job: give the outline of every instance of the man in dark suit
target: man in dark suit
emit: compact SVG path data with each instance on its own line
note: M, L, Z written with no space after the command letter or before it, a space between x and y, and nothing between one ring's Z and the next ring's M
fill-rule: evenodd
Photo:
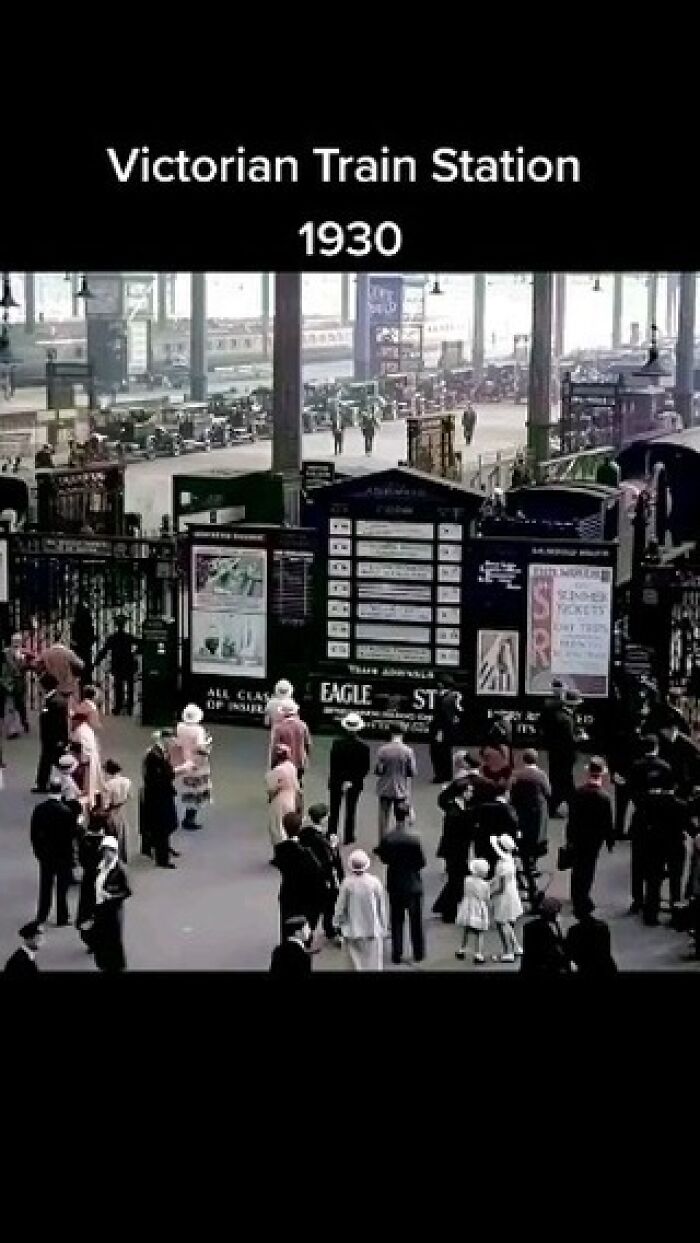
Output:
M68 702L65 696L59 693L57 680L53 675L45 674L40 678L40 684L45 693L44 703L39 717L40 755L33 793L47 793L52 766L57 764L60 756L67 747L69 740L69 723Z
M329 779L330 807L328 829L329 835L337 836L342 802L345 797L344 845L355 841L356 809L370 765L370 747L357 736L365 726L360 714L351 712L340 721L344 734L335 740L331 746Z
M643 871L644 875L643 912L644 923L651 926L657 926L661 900L661 891L665 873L668 872L670 901L673 909L681 902L681 886L686 854L686 836L691 830L691 817L688 803L671 790L650 790L644 801Z
M342 943L333 922L333 918L340 884L343 878L343 867L335 836L329 838L325 830L328 814L328 809L325 804L315 804L308 809L307 818L302 825L299 835L299 842L316 858L322 873L322 889L319 893L320 903L309 919L312 933L316 931L319 918L322 918L324 933L328 939L338 945Z
M570 973L571 967L559 921L561 905L558 899L546 897L539 903L537 916L524 924L522 931L523 952L520 968L521 972L530 976L549 976Z
M569 929L565 938L565 947L569 958L576 968L578 974L592 976L607 976L617 973L618 969L612 956L610 930L606 922L593 917L594 903L588 898L581 906L577 918L578 922Z
M602 758L593 756L588 765L587 775L583 784L574 790L569 802L569 814L565 838L571 854L571 896L576 919L588 905L600 850L605 842L610 852L614 849L615 835L613 805L611 795L601 787L607 769Z
M19 930L21 945L9 958L4 968L4 973L17 978L28 978L36 976L39 970L36 961L36 954L41 943L41 930L36 922L30 922Z
M287 837L275 846L273 862L280 872L282 879L279 893L280 925L282 932L288 919L302 914L308 923L318 916L318 912L323 908L324 890L323 873L317 858L299 840L302 818L297 812L290 812L283 816L282 826Z
M309 976L312 971L312 957L307 948L312 934L305 916L292 916L285 921L283 931L283 940L273 951L271 958L270 973L282 978L300 978Z
M632 901L629 913L636 913L642 910L644 899L645 875L645 855L647 819L647 801L652 791L673 790L673 777L670 765L660 758L658 738L652 734L642 737L643 757L632 764L629 776L629 796L634 809L630 827L631 853L631 879Z
M459 705L460 699L451 679L448 675L444 675L436 697L430 728L430 756L433 769L433 783L444 783L452 780L453 772L452 750L458 739L461 717Z
M409 828L410 807L405 803L398 803L395 809L396 827L384 837L374 852L387 867L387 890L389 898L392 942L392 961L396 964L402 962L405 918L408 912L410 933L414 962L422 961L425 956L425 944L422 907L423 899L423 883L420 871L427 865L420 836Z
M75 811L62 801L62 787L60 781L52 781L49 788L49 797L37 805L32 815L30 833L32 848L39 865L39 897L36 921L41 926L48 919L53 899L54 881L56 886L57 925L64 926L70 922L67 900L68 889L71 883L75 841L78 833Z

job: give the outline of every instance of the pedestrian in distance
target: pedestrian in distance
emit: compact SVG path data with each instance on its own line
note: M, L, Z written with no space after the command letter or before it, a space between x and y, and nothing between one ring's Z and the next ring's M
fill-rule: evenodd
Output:
M409 824L410 809L407 804L398 804L395 810L395 828L383 837L374 852L387 867L386 887L388 895L392 945L392 963L399 965L403 958L404 926L408 917L413 959L417 964L425 958L425 938L423 922L423 882L421 874L427 864L420 836Z
M280 978L296 979L308 977L312 971L312 955L309 950L312 934L306 916L300 915L285 919L282 941L272 952L270 968L270 974Z
M456 760L454 778L438 795L438 806L443 813L443 827L436 855L444 860L446 877L445 883L433 906L433 912L441 917L444 923L451 924L455 922L459 905L463 896L465 880L469 870L469 855L475 832L476 810L470 771L466 766L460 768Z
M44 693L44 701L39 718L40 754L33 793L47 793L51 771L69 745L69 724L68 701L59 691L57 679L53 675L45 674L40 677L40 685Z
M582 701L577 692L562 689L561 697L549 710L546 706L540 716L540 727L548 754L549 778L552 792L550 802L550 816L558 817L562 803L568 803L574 789L574 771L577 755L575 711Z
M292 761L289 747L278 745L274 750L271 766L265 777L265 785L268 803L268 829L273 849L285 839L284 821L287 814L297 812L300 802L300 791L296 767Z
M514 962L516 957L522 956L522 948L517 938L515 927L517 920L523 915L523 908L518 891L514 855L516 848L516 841L508 834L504 834L497 838L493 838L491 842L492 847L498 857L491 889L492 914L502 945L502 954L493 956L493 960L506 963Z
M121 862L127 863L129 851L129 824L126 808L131 797L132 781L123 774L121 765L111 758L103 764L104 780L102 801L106 816L109 835L116 837L119 844L119 857Z
M531 977L549 977L571 973L571 966L560 924L561 902L555 898L546 896L539 902L536 915L525 923L522 932L522 942L523 952L520 965L521 974Z
M460 696L451 678L447 675L443 675L436 695L430 727L430 756L433 769L433 783L446 783L452 781L453 771L453 748L458 742L461 723Z
M350 871L341 884L334 914L334 923L339 930L347 954L350 967L357 971L383 971L383 945L387 930L387 907L385 890L380 880L369 872L370 859L363 850L354 850L348 860Z
M123 905L132 892L128 884L125 871L118 859L118 843L115 837L107 836L102 841L95 887L95 907L93 923L90 933L90 944L94 953L96 967L102 972L114 974L125 970L127 965L123 945Z
M469 873L465 879L463 889L463 895L458 908L456 922L463 930L462 946L455 951L455 957L461 960L466 958L469 941L473 936L475 943L474 961L478 964L484 964L484 937L489 928L490 916L490 888L488 880L489 866L486 860L476 857L469 863Z
M329 834L338 835L341 812L344 806L343 840L346 845L355 842L357 807L370 766L370 747L358 736L364 727L364 720L357 712L350 712L343 717L340 723L343 733L331 744L328 785L330 798Z
M62 633L58 632L53 643L42 652L36 663L37 672L41 675L46 674L56 679L58 692L68 700L74 699L77 703L79 696L79 677L84 669L83 661L62 640Z
M602 787L607 770L602 757L592 757L587 766L587 773L583 784L575 789L569 801L569 813L566 831L566 841L571 869L571 896L575 918L587 908L600 852L604 843L612 853L615 842L614 814L611 795Z
M510 803L517 817L518 826L517 841L528 898L532 904L536 896L537 863L548 852L548 802L551 795L551 789L547 775L538 765L538 752L529 747L523 752L521 765L515 769L510 787Z
M33 920L21 928L18 934L20 941L20 945L6 962L3 972L6 976L18 979L34 978L39 970L36 960L37 953L42 943L43 937L41 927Z
M271 742L272 750L281 745L289 747L291 759L296 768L300 789L303 784L303 777L308 764L312 746L311 736L307 724L299 718L299 705L294 700L286 700L279 707L280 717L272 729Z
M109 655L114 697L112 712L116 715L121 714L126 706L127 715L133 715L136 668L136 653L141 649L141 641L129 632L126 628L127 617L121 613L115 617L115 628L95 657L95 668Z
M83 770L85 782L83 789L83 793L89 807L93 806L97 794L101 792L103 785L103 775L98 742L94 729L90 726L88 718L83 712L75 712L72 717L71 724L71 741L78 745L80 752L80 765Z
M298 812L288 812L283 819L284 838L275 846L273 862L280 872L282 877L279 894L280 928L282 934L287 919L297 915L304 915L310 927L318 921L318 916L323 907L325 893L323 870L316 856L300 842L302 818Z
M675 910L681 902L682 878L686 861L686 841L691 829L691 817L689 803L672 790L651 789L644 799L644 819L642 853L644 881L642 905L644 923L651 926L658 925L661 902L661 891L666 875L669 882L669 895L673 922Z
M204 713L198 705L188 704L184 709L176 730L176 740L182 755L181 801L185 810L181 828L191 831L203 829L202 819L205 811L212 801L211 758L212 737L202 724Z
M78 832L75 812L62 801L60 781L51 781L48 798L39 803L32 812L30 832L31 845L39 866L39 894L36 921L39 925L46 924L53 902L54 886L56 893L57 926L66 926L70 921L68 903L68 892L71 884L74 854L74 845Z
M78 855L82 873L76 919L76 926L80 936L90 953L92 952L91 933L96 903L96 884L100 861L103 841L107 835L108 822L106 813L100 804L90 811L86 825L80 836L78 844Z
M91 613L85 604L79 603L76 608L71 628L71 648L82 662L83 666L80 677L83 693L86 684L91 684L92 680L94 662L93 658L96 639L96 633Z
M631 848L631 914L641 912L644 906L646 866L646 851L648 819L648 802L651 795L662 790L673 791L673 775L669 764L659 757L659 738L653 734L645 734L641 738L642 758L632 764L629 773L629 798L633 808L629 831Z
M318 892L322 902L311 914L309 921L311 932L315 934L319 919L322 919L324 933L327 939L337 945L341 942L333 921L333 916L340 886L344 873L337 838L327 833L328 809L325 804L314 804L309 809L299 834L301 845L308 849L318 862L322 875L322 889Z
M403 740L404 726L397 723L391 727L390 741L381 745L378 749L374 771L377 778L376 790L378 799L378 830L380 842L390 828L392 813L398 803L407 803L411 806L412 782L417 773L417 767L415 753Z
M342 416L336 411L332 416L332 428L334 444L334 456L342 455L344 446L344 436L345 430Z
M610 929L606 922L594 916L595 906L590 898L581 903L576 923L568 930L565 939L565 948L570 961L579 975L593 977L608 977L617 973L618 969L612 955Z
M26 685L27 675L31 662L31 656L24 648L21 633L14 633L8 646L2 652L2 673L0 677L0 695L4 697L3 713L6 723L6 738L11 739L20 735L21 731L28 734L29 726L26 709ZM10 713L13 719L8 722Z

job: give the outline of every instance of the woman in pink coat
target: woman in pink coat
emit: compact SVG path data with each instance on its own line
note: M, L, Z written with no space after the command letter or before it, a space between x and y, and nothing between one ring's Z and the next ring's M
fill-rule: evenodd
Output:
M268 829L273 848L286 837L282 824L284 816L289 812L297 811L300 790L296 767L292 761L289 746L280 745L274 750L271 767L266 774L265 781L269 807Z

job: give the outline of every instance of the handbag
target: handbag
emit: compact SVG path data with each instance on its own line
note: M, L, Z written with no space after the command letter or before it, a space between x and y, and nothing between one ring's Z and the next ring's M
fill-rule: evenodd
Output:
M570 846L565 843L559 846L557 856L557 867L559 871L564 871L569 870L572 866L572 851Z

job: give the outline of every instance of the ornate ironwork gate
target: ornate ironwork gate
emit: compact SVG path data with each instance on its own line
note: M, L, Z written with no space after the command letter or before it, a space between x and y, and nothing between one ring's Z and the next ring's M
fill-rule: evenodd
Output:
M23 633L25 645L37 655L58 638L70 645L75 636L76 614L79 606L89 614L95 639L92 655L96 655L114 629L117 615L126 617L126 629L140 641L145 618L174 618L180 635L184 579L180 569L178 543L172 538L146 540L115 537L57 536L17 533L10 536L8 630ZM107 712L112 707L112 685L103 665L96 670L95 679L103 692ZM140 700L141 665L139 660L136 679L135 710ZM35 697L35 686L31 686L30 703Z

